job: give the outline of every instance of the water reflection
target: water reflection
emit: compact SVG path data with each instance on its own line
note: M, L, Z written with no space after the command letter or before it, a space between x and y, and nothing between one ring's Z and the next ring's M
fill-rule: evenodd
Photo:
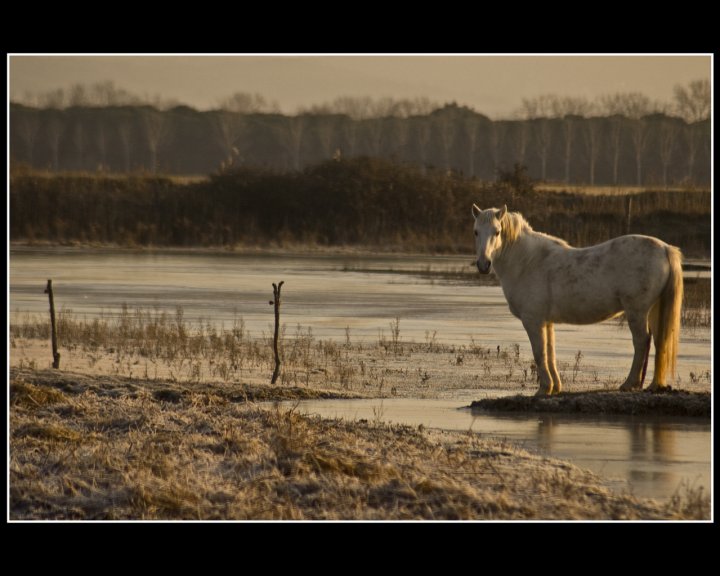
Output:
M630 452L632 461L641 464L648 461L663 462L673 462L676 458L676 435L674 430L668 426L655 423L635 422L628 427L630 438ZM631 470L631 479L635 481L666 481L672 476L669 472L662 470L647 470L639 467Z
M710 422L687 419L647 417L529 414L496 414L459 408L457 400L385 399L381 400L326 400L301 402L297 409L305 413L334 418L381 420L388 422L477 433L484 437L511 441L532 452L568 460L614 481L609 484L617 489L628 491L640 496L664 499L669 497L685 482L710 488Z

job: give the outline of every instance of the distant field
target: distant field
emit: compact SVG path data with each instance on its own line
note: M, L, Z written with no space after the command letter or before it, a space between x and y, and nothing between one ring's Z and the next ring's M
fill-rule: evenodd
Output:
M619 196L637 194L648 192L702 192L709 193L710 189L683 186L671 187L631 186L605 186L573 185L546 183L540 183L536 189L540 192L579 194L593 196ZM60 176L70 178L98 178L116 180L126 180L132 178L162 178L180 185L209 181L209 175L198 174L192 175L154 174L146 172L119 173L115 172L90 172L70 171L58 172L33 169L27 173L33 177L48 178L54 178Z
M106 180L110 180L125 181L134 178L164 179L180 185L207 181L210 176L201 174L193 175L179 175L143 172L133 172L129 173L119 172L98 172L76 171L64 171L60 172L45 170L33 169L31 170L15 170L12 175L19 175L51 179L60 177L67 178L83 179L94 178Z
M538 184L537 189L540 192L551 192L558 193L565 192L571 194L580 194L594 196L615 196L632 195L647 192L704 192L709 193L709 189L690 187L670 187L666 188L662 187L636 186L586 186L557 184Z

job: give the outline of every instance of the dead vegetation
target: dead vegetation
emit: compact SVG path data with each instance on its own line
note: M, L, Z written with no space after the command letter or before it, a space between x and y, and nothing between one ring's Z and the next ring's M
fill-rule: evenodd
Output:
M10 519L22 519L297 519L684 519L709 518L709 502L701 493L679 493L667 505L610 492L594 475L570 464L536 456L510 445L469 434L430 432L405 426L317 419L301 415L292 409L266 408L222 393L222 385L188 387L172 382L155 383L111 377L92 377L12 369L10 383Z
M465 345L439 342L436 333L426 332L424 343L406 340L402 332L402 319L396 317L378 331L377 340L354 340L348 327L343 340L317 338L310 327L297 326L291 330L282 325L279 342L282 366L278 380L278 386L331 391L358 396L427 398L477 394L489 389L502 389L522 393L535 388L536 371L532 358L521 354L520 345L490 345L470 339ZM92 319L78 317L65 308L58 314L58 329L64 369L72 372L115 376L151 382L162 380L192 385L202 383L259 384L268 382L275 368L272 335L251 336L241 317L236 317L229 329L205 320L189 321L179 306L172 315L163 310L131 309L124 305L117 313L105 312ZM10 365L17 368L37 369L47 367L52 356L49 346L50 325L47 317L15 313L10 322ZM604 367L592 365L579 350L573 362L559 362L562 380L574 391L592 389L616 389L620 382L605 372ZM705 370L679 374L677 384L688 390L709 391L711 374Z
M704 519L709 517L709 497L689 487L663 504L611 492L597 476L568 464L532 455L506 443L486 440L472 434L442 433L372 422L345 422L304 417L294 410L256 406L255 401L353 397L477 398L490 388L521 391L535 388L534 363L520 353L520 346L451 345L438 342L435 334L428 333L423 343L404 339L401 318L394 318L373 342L354 341L348 328L344 341L317 339L310 328L296 327L292 334L282 333L283 370L275 387L268 384L273 367L272 341L266 336L251 338L239 317L228 330L205 322L189 322L179 307L174 314L125 308L87 321L64 309L58 319L64 370L44 370L52 362L47 319L16 315L10 326L10 519ZM617 388L618 382L599 379L597 369L578 354L573 365L560 365L564 378L574 389ZM689 384L702 391L710 388L710 373L691 376Z

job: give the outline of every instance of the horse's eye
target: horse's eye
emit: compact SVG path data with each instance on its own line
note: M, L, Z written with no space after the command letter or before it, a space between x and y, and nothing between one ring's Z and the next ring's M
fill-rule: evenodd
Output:
M474 231L474 235L477 237L478 236L478 232L476 231Z
M500 231L496 231L495 236L499 236L500 235Z

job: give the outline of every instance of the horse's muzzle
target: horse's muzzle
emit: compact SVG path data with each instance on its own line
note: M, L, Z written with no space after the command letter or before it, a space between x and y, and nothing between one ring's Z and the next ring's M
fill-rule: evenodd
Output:
M481 274L488 274L490 271L491 266L491 262L489 261L481 262L479 259L476 263L478 270Z

